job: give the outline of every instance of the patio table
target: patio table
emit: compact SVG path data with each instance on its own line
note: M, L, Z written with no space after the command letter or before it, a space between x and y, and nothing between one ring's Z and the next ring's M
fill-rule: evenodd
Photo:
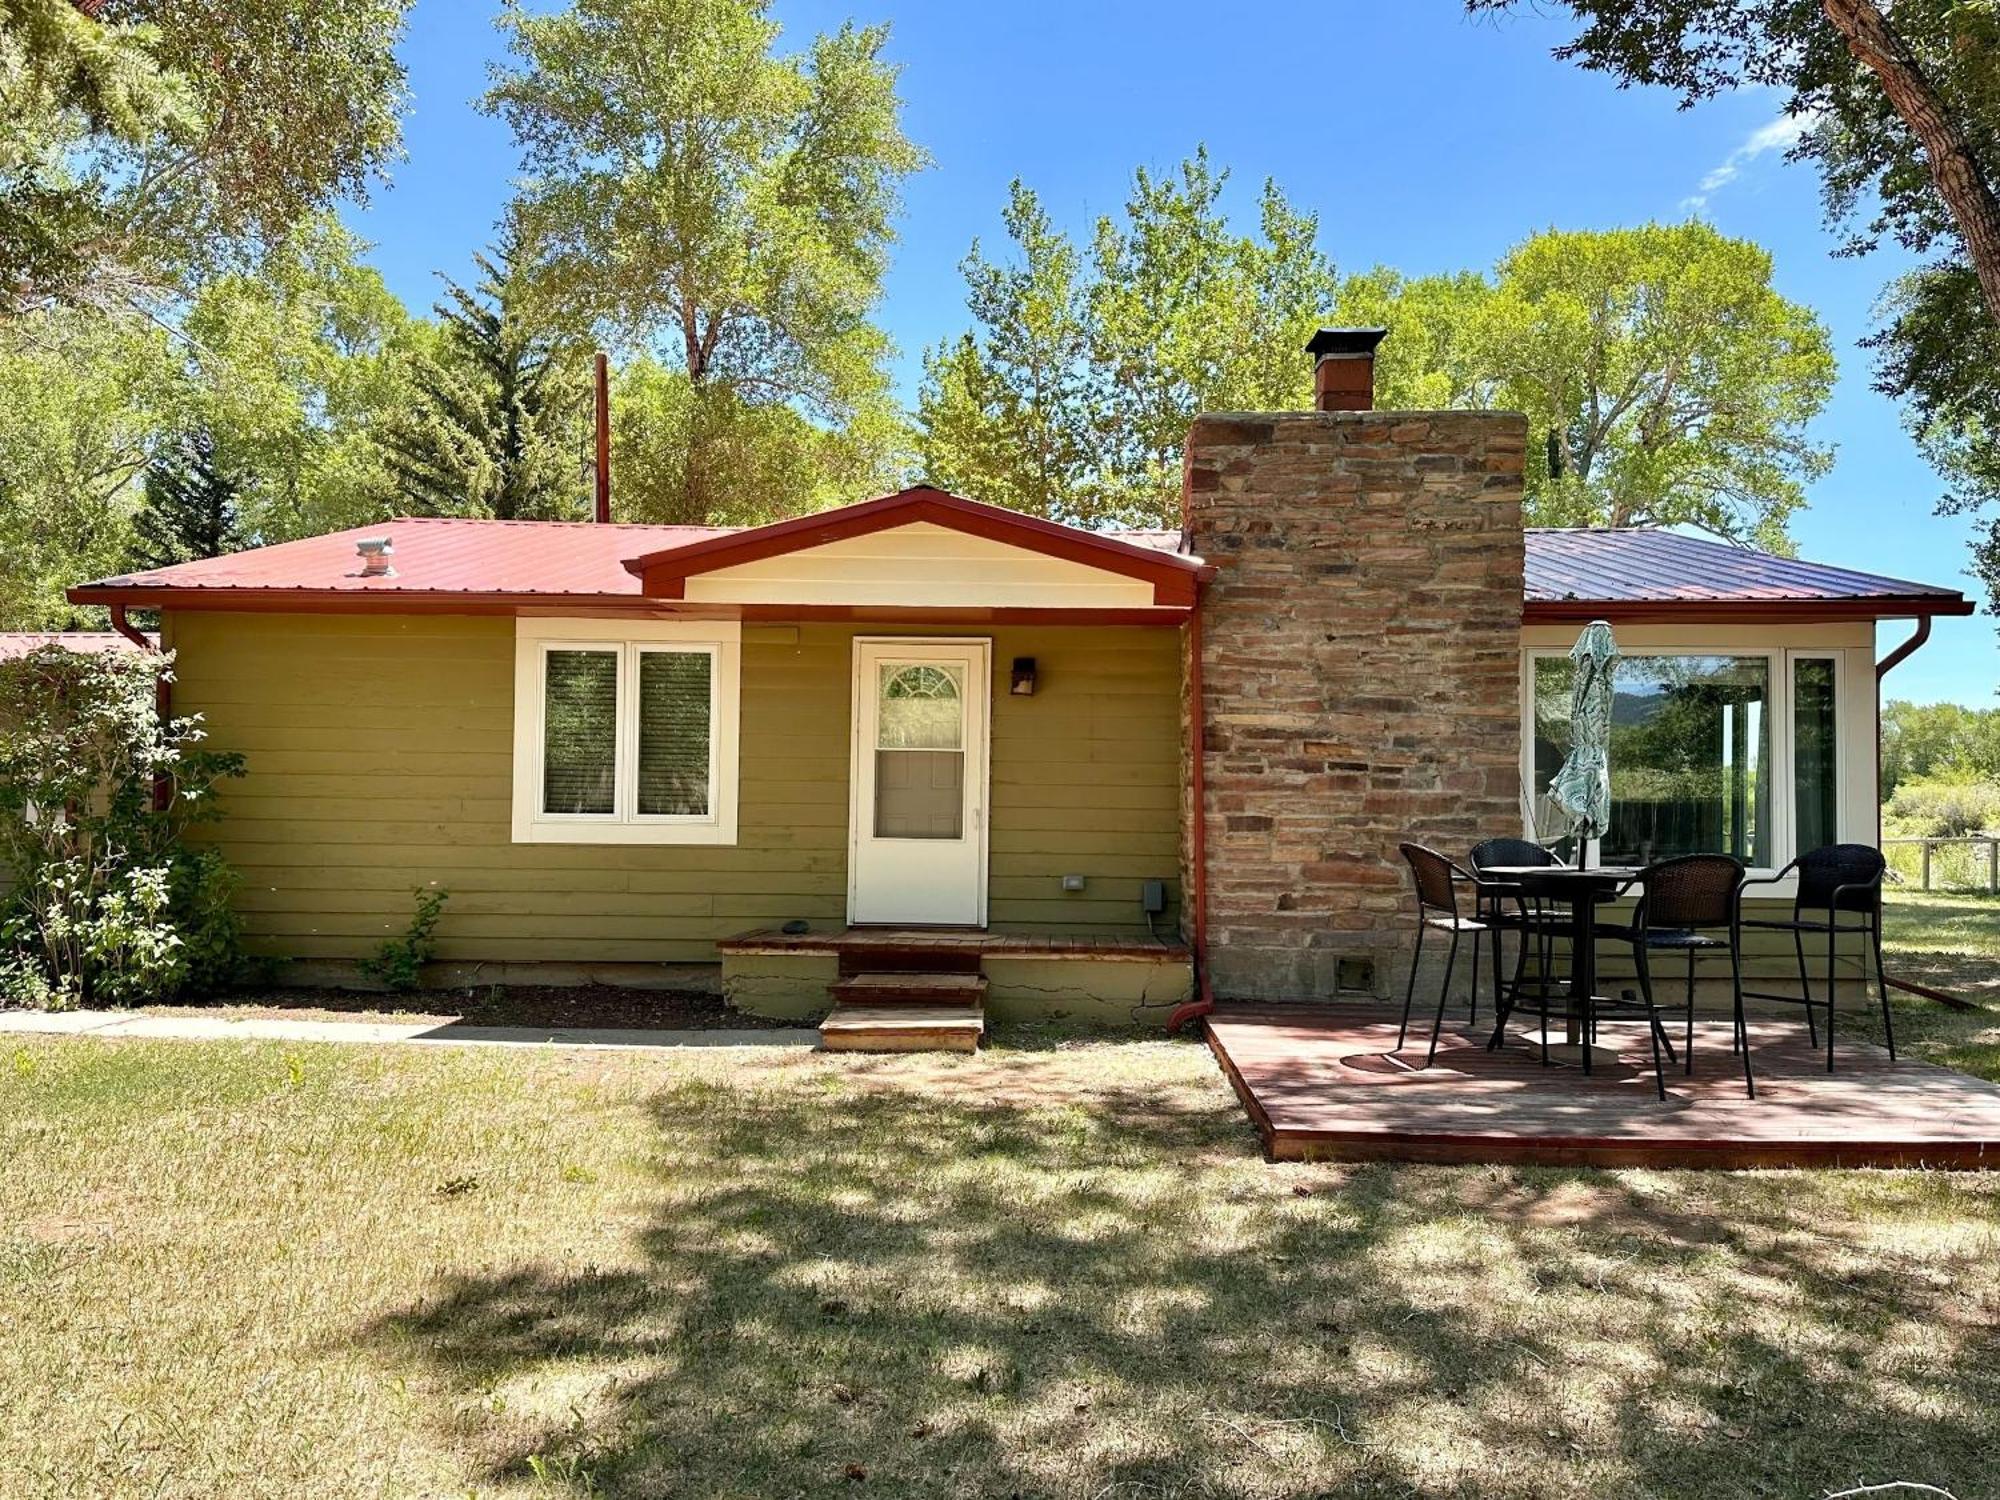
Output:
M1481 870L1481 876L1519 889L1521 894L1568 906L1572 949L1571 973L1565 1008L1565 1045L1551 1050L1551 1056L1579 1060L1585 1072L1592 1071L1592 1048L1585 1044L1581 1029L1588 999L1610 1004L1610 998L1596 995L1596 911L1603 902L1616 896L1641 870L1635 866L1600 866L1589 868L1558 866L1491 866ZM1505 1014L1493 1033L1496 1045L1504 1040Z

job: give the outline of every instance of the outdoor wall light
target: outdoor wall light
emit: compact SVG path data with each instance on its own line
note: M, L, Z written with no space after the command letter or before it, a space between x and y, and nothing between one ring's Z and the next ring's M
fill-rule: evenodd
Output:
M1017 696L1031 696L1035 693L1037 674L1036 659L1032 657L1016 657L1012 665L1010 694Z

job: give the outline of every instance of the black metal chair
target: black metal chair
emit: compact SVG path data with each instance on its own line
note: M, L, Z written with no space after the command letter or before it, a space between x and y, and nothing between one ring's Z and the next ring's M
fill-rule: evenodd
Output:
M1859 977L1866 993L1868 952L1873 954L1886 1040L1891 1060L1896 1057L1892 1018L1882 960L1882 889L1887 862L1877 848L1858 844L1835 844L1821 847L1799 857L1772 876L1746 881L1744 891L1753 886L1775 884L1795 873L1797 882L1792 918L1739 918L1740 928L1790 932L1794 937L1799 969L1800 995L1759 991L1745 992L1751 998L1803 1006L1813 1046L1818 1046L1815 1010L1826 1011L1826 1071L1834 1071L1834 1023L1838 970L1838 945L1843 935L1858 934L1866 939ZM1814 999L1807 970L1805 941L1808 934L1827 937L1827 973L1824 999Z
M1568 916L1551 910L1543 900L1526 896L1515 884L1501 881L1480 886L1476 915L1491 926L1496 950L1507 932L1518 933L1522 946L1515 968L1515 980L1504 995L1496 994L1496 1029L1488 1050L1499 1047L1508 1017L1519 1004L1525 980L1525 962L1529 944L1533 942L1537 955L1536 992L1540 1008L1542 1062L1548 1064L1548 1003L1553 983L1554 941L1569 934ZM1499 837L1486 840L1469 850L1469 863L1475 874L1485 881L1489 870L1500 867L1560 867L1563 861L1545 846L1524 838ZM1476 973L1480 938L1474 934L1474 965Z
M1398 847L1412 870L1418 909L1418 936L1413 954L1396 1051L1400 1052L1406 1040L1424 937L1428 930L1446 931L1451 937L1425 1067L1435 1059L1461 936L1471 933L1476 941L1488 933L1494 934L1494 976L1496 1009L1499 1005L1502 987L1497 929L1481 917L1461 914L1458 902L1458 885L1468 883L1473 888L1475 912L1493 886L1461 867L1447 857L1424 846L1406 842ZM1472 1019L1476 1025L1478 976L1477 949L1470 983Z
M1660 952L1681 952L1687 955L1683 1068L1692 1075L1696 960L1700 956L1726 952L1731 961L1735 1049L1741 1053L1747 1092L1755 1098L1742 988L1739 893L1745 877L1743 864L1729 855L1693 854L1658 862L1641 871L1624 889L1642 889L1629 924L1599 923L1598 936L1631 944L1640 988L1638 1000L1607 1003L1613 1019L1644 1018L1652 1035L1657 1091L1665 1098L1661 1048L1670 1058L1674 1052L1660 1021L1662 1010L1654 996L1650 956ZM1586 1041L1594 1038L1598 1016L1608 1008L1593 1001L1585 1021Z

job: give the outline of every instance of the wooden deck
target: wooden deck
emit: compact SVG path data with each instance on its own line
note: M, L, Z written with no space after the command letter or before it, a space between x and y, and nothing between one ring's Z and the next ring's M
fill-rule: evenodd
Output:
M1923 1166L1957 1168L2000 1167L2000 1086L1860 1044L1843 1041L1832 1076L1796 1019L1751 1022L1758 1097L1747 1099L1725 1021L1697 1023L1694 1078L1669 1065L1666 1102L1656 1099L1644 1029L1630 1024L1606 1025L1600 1042L1619 1050L1618 1062L1586 1076L1574 1066L1541 1067L1529 1033L1517 1029L1499 1054L1449 1023L1434 1066L1422 1068L1427 1026L1395 1057L1397 1014L1359 1008L1221 1008L1206 1020L1210 1045L1275 1159L1678 1167Z

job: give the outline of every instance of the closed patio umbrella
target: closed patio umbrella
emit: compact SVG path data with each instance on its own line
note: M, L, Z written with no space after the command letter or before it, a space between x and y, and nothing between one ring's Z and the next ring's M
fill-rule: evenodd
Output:
M1610 795L1608 758L1613 698L1613 678L1618 652L1610 625L1596 620L1587 626L1569 653L1574 669L1571 702L1571 749L1549 785L1549 799L1569 817L1577 842L1578 864L1587 863L1588 842L1601 837L1608 826Z

